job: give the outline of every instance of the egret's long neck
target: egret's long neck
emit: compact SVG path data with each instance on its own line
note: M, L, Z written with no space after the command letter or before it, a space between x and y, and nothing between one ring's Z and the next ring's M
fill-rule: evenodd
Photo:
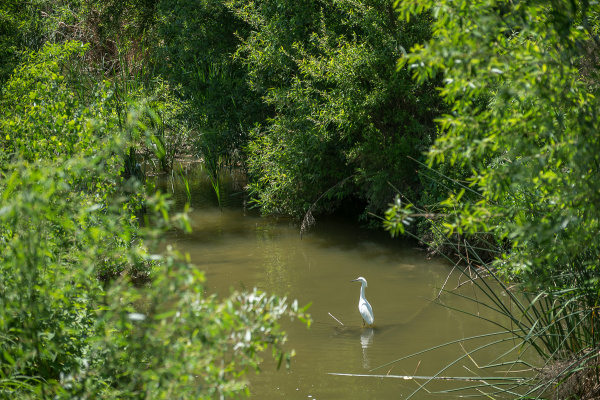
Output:
M362 283L361 288L360 295L362 299L366 299L365 294L365 285L366 287L365 283Z

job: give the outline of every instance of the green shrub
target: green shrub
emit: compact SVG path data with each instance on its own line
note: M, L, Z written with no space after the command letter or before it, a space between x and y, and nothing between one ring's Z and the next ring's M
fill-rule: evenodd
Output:
M172 227L189 230L186 214L171 214L168 198L162 193L146 194L141 180L123 173L134 139L153 136L153 131L147 124L153 112L145 103L130 103L127 115L119 116L114 86L105 80L86 87L85 93L75 90L77 70L69 69L86 50L80 43L69 42L64 45L48 45L39 52L28 54L27 62L17 69L2 91L0 130L0 175L0 379L0 398L100 398L116 399L165 398L212 398L246 392L243 375L248 369L257 369L261 352L270 346L280 361L289 356L281 350L286 338L277 321L284 315L308 321L303 309L257 291L234 294L224 300L203 296L203 274L170 249L158 254L160 239Z
M247 67L250 86L276 113L254 129L248 149L249 190L256 204L266 213L302 216L318 198L323 198L312 211L332 211L345 199L361 201L369 211L382 211L393 196L393 185L403 190L414 190L419 183L408 156L418 158L435 137L434 119L443 107L432 86L416 86L405 72L396 73L394 66L403 49L429 37L429 21L426 16L408 23L399 22L391 4L387 1L289 2L265 1L251 4L235 1L228 2L228 6L242 19L252 26L252 30L239 47L237 55Z
M466 242L452 244L466 247L469 253L462 260L468 268L494 274L497 282L512 281L516 286L503 285L503 290L517 305L517 309L498 307L498 311L511 319L511 326L501 326L523 346L533 346L545 361L529 394L557 386L556 398L594 398L598 396L598 304L600 292L598 230L600 218L598 211L600 180L597 170L600 154L598 102L597 94L599 77L592 65L598 66L598 60L589 49L600 49L598 4L585 1L565 1L499 2L483 1L397 1L402 17L409 19L425 10L434 16L434 37L425 43L416 45L399 62L399 66L409 68L418 82L426 82L444 72L445 80L439 91L454 111L439 118L440 134L428 155L430 165L452 165L469 172L469 178L462 182L443 178L451 193L437 208L439 219L432 226L447 235L475 235L487 237L495 254L491 260L481 256L482 248ZM396 204L388 210L387 228L399 232L414 214L411 207ZM488 297L496 296L493 290L487 289Z

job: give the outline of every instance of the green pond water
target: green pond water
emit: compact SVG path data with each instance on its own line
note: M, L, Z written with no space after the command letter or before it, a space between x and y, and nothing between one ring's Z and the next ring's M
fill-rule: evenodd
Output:
M391 364L386 364L411 354L455 340L498 331L492 324L432 302L445 282L447 288L454 288L466 278L456 271L449 276L453 265L441 258L428 259L417 243L406 239L393 239L385 232L362 228L355 220L330 217L317 218L316 225L301 238L298 222L286 219L263 218L245 204L243 193L244 177L238 173L223 173L220 178L222 205L220 209L209 180L198 165L191 164L187 175L191 190L193 234L172 232L167 241L184 253L189 253L191 259L206 275L206 293L227 295L233 290L256 287L268 293L297 300L300 305L311 303L309 311L314 321L308 330L300 321L283 320L282 324L288 334L287 350L295 349L290 368L279 368L268 352L264 354L260 374L248 373L249 390L253 399L404 399L426 381L412 379L332 375L340 374L401 376L405 375L432 376L460 356L466 356L441 375L466 377L506 375L507 366L490 371L477 368L495 359L516 343L489 347L468 358L464 353L498 338L464 342L443 347ZM350 281L360 276L367 279L366 297L374 309L375 327L363 327L358 308L360 283ZM442 295L443 304L500 321L500 316L457 296ZM448 381L432 381L412 399L458 398L458 393L442 395L427 392L448 389L467 384ZM157 180L160 190L172 192L177 205L182 208L187 198L180 178ZM458 289L465 296L482 296L469 283Z

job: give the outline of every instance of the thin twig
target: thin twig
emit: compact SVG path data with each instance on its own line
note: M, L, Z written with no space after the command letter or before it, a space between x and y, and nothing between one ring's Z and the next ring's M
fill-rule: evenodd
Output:
M330 313L328 313L331 317L343 326L345 325Z
M445 380L468 381L480 381L489 380L510 381L514 381L519 382L523 380L522 378L488 377L483 378L481 377L457 377L435 376L421 376L399 375L385 375L363 374L339 373L326 373L329 375L341 376L358 377L388 378L392 378L408 380Z
M353 177L356 174L354 174L345 178L331 187L319 196L315 202L310 206L304 217L301 226L300 233L300 237L302 240L303 233L307 231L315 222L313 215L312 217L312 212L315 208L317 203L328 193L332 190L339 186L343 185L346 181Z
M468 357L474 364L478 369L482 369L480 367L467 351L465 349L462 343L463 342L459 342L459 344L462 349Z
M448 274L444 283L435 299L436 300L438 300L440 297L449 279L456 267L456 264L455 264L449 274Z
M413 375L417 375L416 374L421 362L421 361L420 359L417 365L413 374Z

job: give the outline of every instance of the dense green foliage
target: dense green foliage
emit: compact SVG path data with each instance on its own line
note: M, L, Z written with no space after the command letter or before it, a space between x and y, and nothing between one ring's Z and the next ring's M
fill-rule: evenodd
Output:
M544 4L519 7L499 7L493 2L483 2L455 13L454 5L439 4L434 7L442 16L436 23L435 38L426 47L416 46L400 65L407 65L419 79L424 80L443 70L446 76L442 94L455 110L439 120L443 134L430 151L430 159L465 165L472 171L471 187L478 191L479 203L465 203L460 196L453 197L446 205L462 209L451 222L453 229L472 231L493 231L497 236L510 240L513 247L508 259L498 261L506 271L533 284L547 285L557 271L565 269L578 257L591 271L596 269L593 255L597 252L596 230L599 218L595 205L600 185L594 172L599 160L598 127L598 76L582 77L581 70L588 48L597 48L600 44L595 33L585 28L590 16L585 8L572 9L564 4L549 7ZM458 27L465 24L473 24L469 31ZM489 96L489 103L479 101L484 96ZM462 32L460 37L453 36L458 29ZM410 11L409 3L404 2L405 10ZM597 18L598 9L591 16Z
M186 227L186 213L170 215L168 200L147 183L137 162L149 159L158 171L174 173L175 156L185 152L202 157L212 173L222 164L246 169L251 200L266 214L299 216L332 211L345 202L356 202L365 213L383 211L398 190L401 194L387 213L387 228L396 234L408 225L426 233L426 239L464 256L468 267L488 269L517 306L515 315L501 303L496 304L512 323L506 330L532 345L547 361L561 366L545 380L546 385L597 367L600 278L598 261L600 133L599 108L600 7L593 1L466 1L306 0L166 0L90 1L10 0L0 3L0 317L0 393L5 396L64 397L99 395L115 398L230 395L241 390L240 372L257 366L256 351L285 341L276 321L283 314L304 317L302 311L259 293L233 295L223 302L201 296L202 276L174 254L157 255L157 239L172 226ZM596 395L584 385L580 396ZM211 184L219 197L217 174ZM518 289L509 289L508 281L519 283ZM142 291L130 282L147 285Z
M115 21L127 16L146 28L143 47L148 57L147 71L161 75L187 105L181 114L197 134L187 143L213 167L220 163L247 167L249 174L249 195L265 214L302 216L318 198L322 200L311 210L332 211L345 199L360 202L365 210L383 210L394 190L393 186L413 192L420 184L406 156L419 157L437 135L432 120L443 108L433 84L424 86L413 83L408 72L396 73L394 64L404 49L429 37L429 19L425 18L406 24L399 21L390 1L314 1L301 3L266 0L252 3L208 0L163 0L153 5L151 19L144 13L128 13L126 8L110 10ZM114 24L121 38L125 31Z
M29 49L35 49L43 44L44 28L37 8L30 3L17 0L8 0L0 4L0 83L5 82L19 62L23 51Z
M153 138L160 133L160 109L176 107L163 101L125 103L120 80L96 80L85 62L87 47L78 42L67 42L63 45L47 44L38 52L29 52L0 92L0 175L0 398L212 398L246 392L243 374L249 369L257 369L261 352L271 346L276 357L286 358L280 347L286 339L277 322L282 316L307 318L297 306L259 292L235 293L223 300L203 295L203 275L170 249L158 254L159 238L170 228L189 229L186 214L170 214L168 197L151 189L147 194L141 176L128 172L133 145Z
M410 19L425 9L435 17L431 41L413 47L408 55L401 58L399 66L412 72L417 81L424 82L443 72L445 79L440 92L453 111L439 119L441 133L429 153L430 165L444 162L470 171L468 185L443 178L450 188L460 188L438 207L445 216L443 222L447 235L455 233L472 237L487 235L497 256L486 268L517 283L534 306L517 309L515 324L506 329L534 345L544 343L536 348L544 358L560 364L544 384L567 383L558 398L569 395L591 398L597 396L597 377L599 332L597 307L600 290L598 225L600 220L597 204L600 185L598 170L600 163L599 69L600 39L598 35L600 8L596 2L578 1L528 2L464 1L405 1L397 3L404 19ZM400 230L413 211L397 203L388 213L390 230ZM479 249L471 249L469 261L482 266ZM564 378L573 374L578 375L574 385Z
M435 83L420 86L411 81L409 73L396 73L394 64L404 49L429 37L429 17L406 24L398 20L390 1L381 0L366 2L321 0L301 3L269 0L250 3L212 0L166 0L151 2L139 0L126 2L89 2L77 8L88 42L94 44L89 57L104 64L104 70L120 73L124 66L144 80L152 80L159 75L184 105L174 118L184 122L187 131L194 132L180 144L206 160L212 170L220 164L245 167L249 173L249 193L255 203L266 214L302 216L309 208L314 212L334 210L344 200L361 203L363 210L378 211L384 209L396 186L412 193L421 185L407 156L419 158L435 137L434 117L440 114L443 105L434 89ZM170 134L161 142L164 148L181 135Z
M258 96L250 90L246 77L247 73L244 67L232 58L240 42L239 36L248 31L248 25L230 12L222 1L206 0L167 0L158 2L156 9L157 18L156 31L156 40L161 43L154 54L155 69L181 88L179 93L189 104L185 111L186 117L194 125L200 136L192 143L195 150L212 164L222 163L231 165L237 162L243 161L243 147L247 144L249 130L268 115L267 109Z
M344 199L357 199L373 211L382 210L394 192L392 185L404 189L414 188L418 181L406 156L419 157L436 135L432 120L440 111L440 104L432 86L417 86L406 72L396 73L392 67L404 48L429 37L429 22L426 17L408 24L399 22L390 1L329 1L291 2L269 1L251 3L230 1L228 6L253 28L238 49L237 55L247 68L249 85L276 113L253 130L248 149L248 167L251 181L249 186L251 195L264 212L287 215L302 215L326 191L328 196L315 209L332 210Z

